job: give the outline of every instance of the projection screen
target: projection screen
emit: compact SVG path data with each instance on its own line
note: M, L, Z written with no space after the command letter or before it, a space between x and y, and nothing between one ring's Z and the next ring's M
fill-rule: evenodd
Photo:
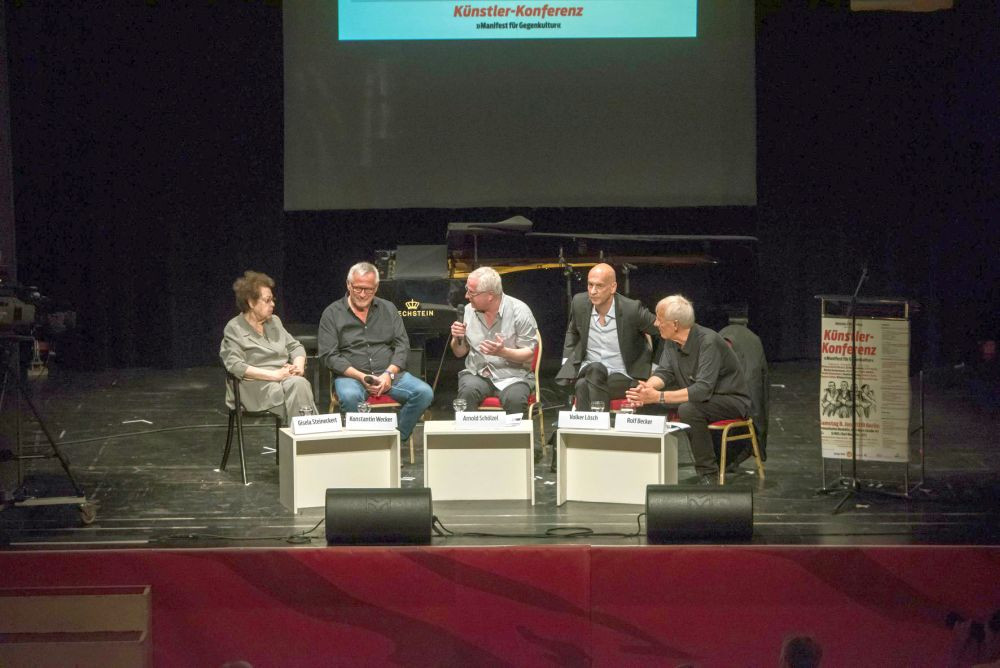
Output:
M601 38L556 38L557 30L531 29L528 38L499 38L509 29L479 29L476 39L433 38L438 28L418 22L397 30L407 39L365 38L341 39L337 0L283 2L284 75L284 202L286 210L368 209L418 207L670 206L755 205L754 3L729 0L678 0L675 24L658 26L658 12L672 0L637 1L627 23L597 22ZM345 4L379 5L382 12L404 12L426 5L454 8L553 7L583 7L583 12L616 3L612 0L512 0L340 0ZM685 7L696 21L690 36L628 37L637 24L652 23L646 32L681 32ZM466 23L522 21L521 17L462 16ZM529 17L523 20L566 23L567 17ZM362 25L351 29L371 36L381 28Z

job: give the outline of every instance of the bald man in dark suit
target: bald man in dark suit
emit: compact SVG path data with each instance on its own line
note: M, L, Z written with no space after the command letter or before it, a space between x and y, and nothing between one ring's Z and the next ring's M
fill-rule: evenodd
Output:
M624 398L627 389L648 378L651 372L652 355L647 337L658 334L654 323L655 317L641 302L617 294L616 272L610 265L602 263L593 267L588 274L587 292L574 295L565 338L562 367L556 377L556 383L563 385L574 384L577 410L589 410L592 401L600 401L610 408L610 400Z

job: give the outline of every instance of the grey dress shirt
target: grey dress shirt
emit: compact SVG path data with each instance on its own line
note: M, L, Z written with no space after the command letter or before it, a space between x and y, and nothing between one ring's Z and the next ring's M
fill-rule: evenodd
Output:
M534 380L531 361L524 364L519 364L498 356L485 355L478 350L478 346L485 338L494 339L497 333L503 336L506 348L535 348L536 322L530 308L522 301L505 294L502 299L497 318L491 327L487 326L482 314L473 310L471 304L466 305L463 320L467 327L466 339L470 349L465 358L466 368L461 372L482 375L494 381L503 381L507 379L522 380L533 386Z
M592 310L589 326L589 335L587 341L587 351L584 361L581 365L581 370L591 363L596 362L603 362L609 374L616 373L628 376L618 339L618 324L613 300L606 317L606 324L602 326L599 321L599 316L595 306Z
M382 374L392 364L401 370L405 370L409 349L409 340L397 308L389 301L376 297L372 301L366 322L362 322L351 309L346 296L330 304L322 314L318 334L318 358L337 376L343 376L350 366L365 373Z

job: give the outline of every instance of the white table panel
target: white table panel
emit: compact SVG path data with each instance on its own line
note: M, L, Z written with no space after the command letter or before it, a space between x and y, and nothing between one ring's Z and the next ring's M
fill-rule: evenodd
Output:
M558 431L557 446L557 504L561 505L568 500L613 503L644 504L647 484L676 484L678 467L677 454L677 440L674 434L651 434L616 432L612 430L577 430L563 429Z
M515 427L476 430L456 429L453 421L429 421L424 423L424 485L431 488L434 500L471 500L530 499L534 505L533 447L533 425L528 420Z
M306 507L324 507L326 488L398 488L400 484L399 434L396 430L375 432L345 431L295 436L289 428L281 428L279 436L279 496L281 504L294 512Z

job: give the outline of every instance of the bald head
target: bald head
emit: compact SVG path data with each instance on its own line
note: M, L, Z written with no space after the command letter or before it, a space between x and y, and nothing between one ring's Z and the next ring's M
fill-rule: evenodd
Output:
M609 308L617 287L615 269L607 263L601 263L596 265L589 271L587 289L589 298L593 305L602 313L606 313Z

